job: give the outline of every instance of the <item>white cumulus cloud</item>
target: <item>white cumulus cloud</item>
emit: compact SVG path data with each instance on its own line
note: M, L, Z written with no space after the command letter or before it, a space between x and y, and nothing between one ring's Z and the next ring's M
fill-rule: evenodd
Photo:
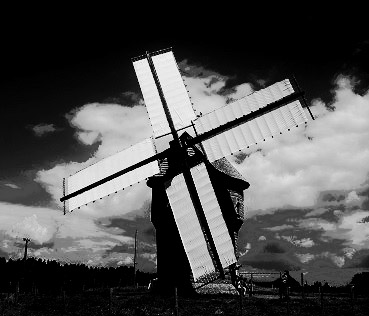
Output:
M52 236L53 232L49 230L46 226L41 225L39 222L36 214L31 215L33 216L26 217L21 221L16 223L9 229L5 232L11 237L20 239L23 238L29 238L33 241L38 243L42 243L48 241Z
M360 199L356 192L357 191L352 191L347 195L346 202L346 203L357 202L355 201L360 201Z
M93 157L83 163L69 162L55 165L52 169L40 170L37 174L36 180L51 194L56 205L62 208L62 204L59 200L62 195L62 183L63 179L96 162L151 136L152 132L150 123L145 109L142 105L131 107L127 107L114 104L104 104L92 103L77 109L68 115L71 125L77 129L76 134L80 141L89 146L96 141L100 142L99 146ZM98 217L116 215L121 215L142 207L144 202L151 198L151 192L144 182L113 195L105 199L101 202L93 203L78 210Z
M362 96L354 93L349 79L341 77L337 80L334 92L335 98L333 103L334 111L327 110L321 101L316 101L311 109L317 117L315 121L310 120L305 128L301 127L266 142L260 147L262 151L254 152L256 148L245 153L252 153L243 163L235 165L250 183L246 199L251 211L282 207L291 205L299 207L306 207L314 205L320 192L327 190L350 190L361 186L367 179L369 168L369 105L369 92Z
M285 240L296 246L300 247L309 248L315 245L314 241L312 239L308 238L297 239L297 237L295 236L280 236L280 238Z

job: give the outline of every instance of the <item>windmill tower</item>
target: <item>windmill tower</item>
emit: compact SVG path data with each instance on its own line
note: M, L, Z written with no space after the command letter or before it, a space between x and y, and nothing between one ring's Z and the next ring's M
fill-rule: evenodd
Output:
M276 83L266 88L200 117L196 117L172 51L168 49L133 58L133 63L153 129L153 137L145 140L121 152L102 160L64 180L63 191L64 211L70 211L146 179L148 185L153 191L151 219L156 229L157 239L158 277L162 289L169 289L175 286L185 290L191 287L191 281L211 281L219 277L224 278L226 273L230 272L234 279L237 261L237 233L243 222L243 192L249 185L224 157L264 141L307 121L301 102L304 102L303 94L295 83L287 79Z

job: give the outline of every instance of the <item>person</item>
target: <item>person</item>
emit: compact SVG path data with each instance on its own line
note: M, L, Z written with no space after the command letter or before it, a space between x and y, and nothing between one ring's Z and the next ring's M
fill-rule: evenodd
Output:
M289 271L285 270L281 277L281 298L289 299L288 290L288 285Z
M242 275L240 275L238 270L240 269L241 265L234 264L230 266L230 268L231 282L236 289L240 294L241 296L245 295L246 291L246 286L245 288L244 283Z
M246 282L247 284L247 279L245 278L241 275L240 275L238 283L238 287L240 294L240 295L245 296L247 291L247 287Z

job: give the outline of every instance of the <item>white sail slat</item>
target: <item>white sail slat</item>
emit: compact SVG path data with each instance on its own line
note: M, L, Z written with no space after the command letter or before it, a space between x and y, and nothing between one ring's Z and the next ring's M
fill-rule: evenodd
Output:
M165 98L175 127L177 130L191 125L191 121L196 118L190 99L177 65L173 52L169 50L169 52L164 53L153 56L152 58L159 80Z
M113 155L101 160L94 164L72 175L66 179L66 195L73 193L91 184L109 176L133 165L156 154L153 140L150 138ZM159 173L158 161L154 161L111 180L69 199L66 203L67 210L71 211L81 206L121 190L145 179L155 174Z
M210 161L214 161L272 137L281 133L308 120L299 101L294 101L277 109L224 132L202 142L205 150ZM288 79L284 80L271 86L261 90L198 118L194 121L196 130L199 135L246 115L266 106L271 103L281 99L286 96L294 92L293 88ZM225 118L227 122L219 122L219 117Z
M205 164L203 163L193 168L192 167L191 172L197 191L210 231L221 263L222 267L225 268L236 262L237 262L232 241L216 196Z
M206 241L203 233L195 210L184 178L182 173L173 178L170 186L166 190L167 195L182 242L193 274L194 282L205 277L210 276L215 273L215 268L207 247Z
M173 52L170 51L165 53L159 54L152 56L152 60L167 104L175 127L177 130L191 125L191 121L195 119L195 114L176 62ZM170 129L151 70L148 62L145 58L133 62L136 73L141 89L153 129L155 138L169 133Z
M170 130L160 98L149 64L147 59L141 59L133 62L134 67L139 83L144 100L149 116L153 130L154 136L157 137L166 134L170 132Z

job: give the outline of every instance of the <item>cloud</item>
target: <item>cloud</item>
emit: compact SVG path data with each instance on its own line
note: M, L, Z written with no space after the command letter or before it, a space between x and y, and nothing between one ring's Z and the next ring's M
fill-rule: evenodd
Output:
M307 253L301 254L297 253L295 254L301 262L302 263L307 263L315 258L315 255L313 254Z
M326 208L317 208L305 214L305 217L309 217L322 215L323 214L330 210Z
M344 266L345 262L345 257L341 256L338 256L329 252L325 252L320 255L323 257L327 257L331 259L334 264L340 268Z
M246 254L250 251L251 247L251 243L247 243L245 246L243 251L240 251L240 257L244 256Z
M54 205L62 208L62 204L59 200L62 195L62 183L63 179L92 164L146 138L150 137L152 133L146 110L142 105L131 107L126 107L115 104L105 104L93 103L88 104L69 113L68 118L72 126L77 129L76 136L84 145L90 145L96 142L100 143L98 149L91 158L86 161L81 163L73 162L67 162L55 165L53 168L46 170L40 170L37 174L35 181L41 184L52 196ZM82 207L80 211L99 217L125 214L131 211L139 209L144 205L145 201L150 200L151 196L151 190L143 183L139 184L112 195L101 201Z
M154 264L155 264L156 267L157 263L157 257L156 253L141 253L143 254L139 254L139 256L148 260Z
M284 253L287 251L281 247L278 243L267 243L269 244L265 245L263 251L266 253L276 253L274 254L280 253Z
M294 226L285 224L281 225L272 227L263 228L266 230L273 231L277 231L289 229L294 228Z
M126 257L122 260L118 261L117 264L118 266L123 265L129 265L133 264L133 258L129 256Z
M40 137L45 135L51 133L58 131L59 129L53 124L39 123L41 124L39 124L32 126L29 127L34 133L37 137Z
M357 191L351 191L347 196L347 197L345 202L348 203L359 201L360 201L360 199L356 192Z
M21 221L16 223L10 228L6 231L6 234L14 238L21 239L26 237L38 243L43 243L51 239L53 232L49 230L46 226L41 225L39 222L36 214L31 215L33 216L26 217Z
M314 241L312 239L308 238L297 239L297 236L280 236L280 238L285 240L296 246L300 247L309 248L315 245Z
M343 249L344 254L347 258L352 259L354 255L356 252L357 251L353 248L348 247Z
M91 237L87 239L80 239L77 241L78 245L78 249L87 249L93 252L105 251L116 245L117 243L116 241L106 240L107 239L102 240L99 238L95 238Z
M251 155L240 164L233 163L250 183L250 187L246 194L246 203L249 208L249 213L263 210L274 209L291 205L297 207L308 207L314 205L321 191L330 190L351 190L359 187L366 181L369 170L369 141L369 94L361 95L355 94L348 78L338 77L334 91L334 101L331 106L335 111L329 110L322 101L315 100L312 110L316 117L315 121L310 120L306 127L297 128L279 137L269 140L261 145L244 152ZM255 152L258 147L262 150Z
M356 249L369 248L369 223L361 221L369 215L369 211L355 210L346 214L341 212L338 222L330 222L319 218L310 218L301 220L299 224L299 228L304 228L310 230L322 230L322 236L331 239L338 239L345 240L346 245Z
M95 264L109 264L110 260L115 260L115 255L111 254L107 255L106 251L113 247L127 243L132 244L134 239L130 236L123 235L121 230L113 231L109 228L99 225L94 217L82 212L77 212L66 216L62 215L62 212L51 208L33 207L0 202L0 236L3 241L0 244L0 250L7 253L10 257L17 258L21 257L23 245L22 238L29 237L33 240L30 246L30 255L39 256L46 258L59 260L67 262L86 262L91 259ZM40 246L32 247L33 243L40 244Z
M13 189L20 189L20 187L15 184L11 183L5 183L2 185L9 187Z
M207 70L200 66L193 65L189 65L186 60L179 64L182 69L185 69L184 81L187 86L188 93L193 104L196 114L206 114L227 104L227 102L244 97L254 91L250 83L244 83L234 87L231 89L226 89L226 83L231 78L221 75L216 72Z
M267 238L265 236L261 236L257 239L260 241L265 241Z
M83 144L90 145L98 141L100 144L95 156L97 159L101 159L120 151L142 140L152 136L152 131L146 108L141 105L131 107L114 104L109 104L91 103L75 110L68 114L70 123L77 131L76 136Z
M296 258L297 256L301 263L306 263L323 258L327 258L336 266L340 268L344 267L345 261L345 257L341 256L338 256L330 252L326 251L319 254L303 253L305 254L296 253L295 252Z

